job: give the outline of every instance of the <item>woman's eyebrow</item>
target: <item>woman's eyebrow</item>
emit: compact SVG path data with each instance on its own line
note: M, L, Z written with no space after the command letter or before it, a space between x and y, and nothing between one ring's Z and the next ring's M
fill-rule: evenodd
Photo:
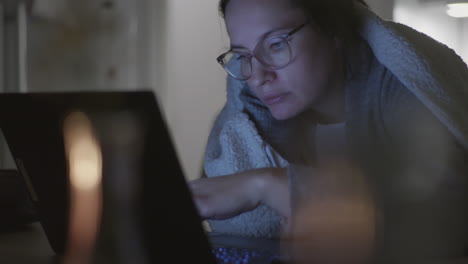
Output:
M237 45L231 44L230 46L230 50L239 49L249 50L247 48L241 45Z
M268 31L261 35L260 40L262 40L273 35L277 34L277 32L282 31L286 31L290 28L294 28L292 27L277 27L279 28L275 28Z

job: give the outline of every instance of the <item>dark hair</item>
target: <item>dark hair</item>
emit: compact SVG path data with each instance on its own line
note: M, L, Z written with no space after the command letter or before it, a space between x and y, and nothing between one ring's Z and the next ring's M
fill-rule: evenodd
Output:
M360 3L367 7L369 6L362 0L290 0L293 5L303 10L306 16L312 24L316 26L319 31L328 36L334 38L341 40L345 46L353 46L354 43L358 35L359 21L355 3ZM219 11L224 19L226 12L226 8L230 0L220 0L219 5Z

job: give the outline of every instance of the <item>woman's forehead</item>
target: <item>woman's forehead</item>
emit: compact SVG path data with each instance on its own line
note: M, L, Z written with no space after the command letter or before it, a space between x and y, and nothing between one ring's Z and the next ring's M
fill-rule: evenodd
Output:
M253 15L263 17L269 17L271 16L276 17L280 16L284 18L289 16L295 13L296 14L302 12L292 4L291 0L230 0L226 8L226 18L231 17L244 17Z
M258 41L267 33L279 29L283 29L296 26L299 24L304 22L305 18L301 10L293 7L289 0L231 0L226 9L226 13L225 17L227 30L233 44L237 44L237 42L251 41L254 42Z

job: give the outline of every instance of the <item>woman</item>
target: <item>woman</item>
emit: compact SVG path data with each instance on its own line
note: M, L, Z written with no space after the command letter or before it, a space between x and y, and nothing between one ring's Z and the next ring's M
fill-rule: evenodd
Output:
M337 241L349 240L342 248L384 260L462 257L467 244L465 187L467 183L466 155L468 133L462 116L468 112L465 102L468 98L468 71L466 65L449 49L423 35L403 26L381 21L359 1L267 0L222 0L220 4L232 48L217 59L231 76L228 82L228 100L213 129L207 149L205 171L209 174L222 174L223 163L213 161L231 151L233 160L248 160L232 166L231 172L219 177L193 181L191 185L201 216L207 219L226 219L264 205L272 208L292 225L292 235L308 234L316 240L308 245L336 247ZM226 132L242 123L246 126L244 137L237 139L241 147L223 145L223 140L234 140L224 136L237 134ZM264 163L247 162L259 158L248 142L249 135L263 150ZM316 234L327 228L335 231L322 239ZM362 246L349 247L354 243Z

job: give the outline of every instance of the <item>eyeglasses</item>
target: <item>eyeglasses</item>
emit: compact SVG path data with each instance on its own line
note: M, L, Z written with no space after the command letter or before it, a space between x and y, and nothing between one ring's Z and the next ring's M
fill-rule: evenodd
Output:
M258 43L254 49L252 54L245 52L235 51L231 50L221 55L217 58L218 63L234 78L240 80L248 80L252 74L252 57L254 57L267 68L274 70L278 70L284 68L291 62L292 56L292 52L290 44L293 35L303 28L307 23L307 22L286 33L264 39Z

